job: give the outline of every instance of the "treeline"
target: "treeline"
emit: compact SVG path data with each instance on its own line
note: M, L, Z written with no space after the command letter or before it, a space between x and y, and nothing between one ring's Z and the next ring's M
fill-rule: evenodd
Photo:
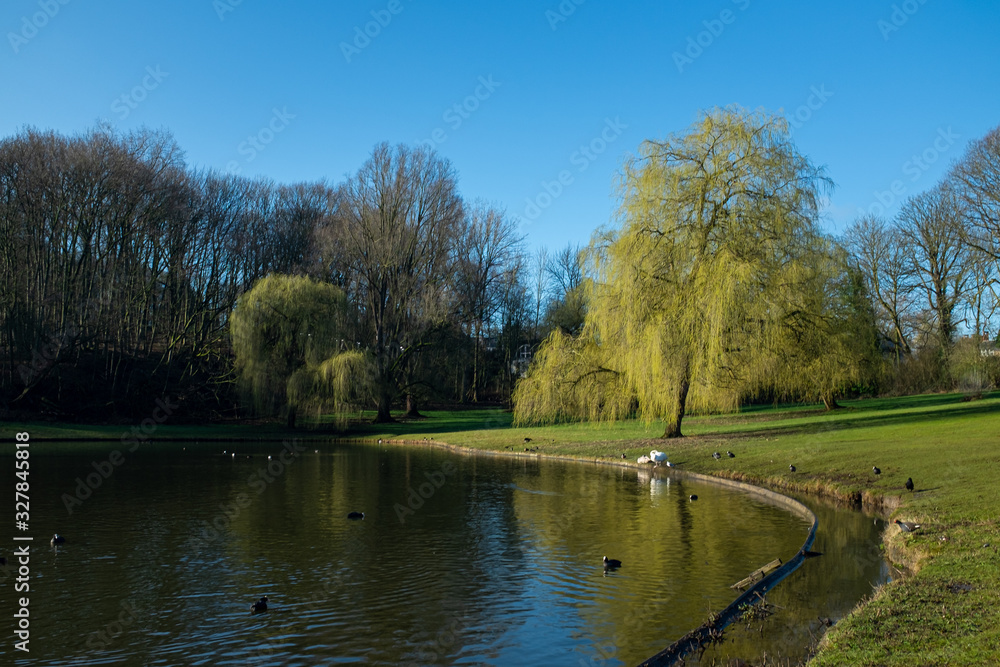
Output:
M977 392L1000 384L1000 262L1000 126L973 143L940 182L928 191L909 197L892 220L869 214L859 217L847 231L842 240L865 283L878 326L881 348L890 362L880 390L901 393L954 389Z
M297 275L337 286L346 296L348 311L342 345L371 351L382 370L376 406L383 412L406 401L507 401L520 368L517 360L556 323L574 326L566 295L552 287L579 283L575 250L567 249L551 262L543 254L528 256L514 220L493 204L463 201L452 166L431 151L380 145L357 173L339 185L321 182L286 185L186 166L183 153L169 134L144 130L123 135L102 127L78 137L28 129L0 142L0 398L7 413L93 420L142 417L162 395L181 403L183 414L202 419L246 415L234 378L228 321L238 298L268 274Z
M216 419L288 412L287 384L264 382L274 400L251 402L233 352L230 323L239 299L268 275L297 276L336 288L342 297L338 324L323 350L364 352L368 374L366 402L383 419L399 408L414 414L426 403L509 403L515 387L541 343L554 331L571 339L582 334L597 282L607 279L593 261L611 246L598 235L590 248L527 251L516 220L494 203L464 200L451 163L424 147L379 145L356 172L340 183L313 182L289 185L189 167L170 134L145 130L124 134L101 127L76 137L27 129L0 142L0 398L5 414L89 420L135 419L147 415L157 397L170 397L190 419ZM824 255L846 257L837 296L824 307L852 310L856 337L875 337L877 352L835 392L907 392L957 388L982 390L999 382L986 340L996 338L1000 311L1000 127L971 145L940 185L907 200L894 220L864 215ZM795 350L809 341L811 363L830 362L847 341L821 338L830 319L818 305L816 320L796 333ZM306 348L291 340L264 371L272 376L293 374ZM680 197L675 212L632 210L641 236L680 215L688 204ZM749 219L745 211L718 209L740 224ZM657 172L648 170L646 189L658 192ZM275 335L256 344L277 351ZM766 199L752 213L771 216ZM617 304L600 304L614 320ZM779 247L772 259L780 269L783 255ZM622 267L639 266L625 254ZM767 400L767 391L743 397ZM669 224L689 230L680 218Z

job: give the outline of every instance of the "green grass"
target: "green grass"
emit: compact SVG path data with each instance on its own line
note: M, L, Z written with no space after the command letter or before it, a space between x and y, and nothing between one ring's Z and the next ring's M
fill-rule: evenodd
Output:
M653 447L665 451L681 469L742 480L775 488L820 493L864 502L890 516L925 524L921 531L907 535L892 525L883 537L889 557L916 570L916 574L885 586L827 634L813 665L1000 665L1000 522L1000 499L994 475L1000 468L1000 392L974 401L957 394L846 401L842 410L827 413L819 406L753 407L737 414L695 417L684 420L685 439L658 441L663 425L626 422L610 425L576 424L514 428L509 414L500 410L428 411L425 419L380 426L356 421L347 434L347 438L429 440L475 449L518 452L537 447L537 454L621 462L622 452L630 462ZM281 438L292 434L279 426L184 426L165 423L153 435L156 439ZM129 429L31 423L16 430L28 430L33 438L119 437ZM331 430L296 432L295 437L331 437ZM714 460L710 453L730 449L737 457ZM912 477L917 490L912 494L903 489L906 477ZM883 475L876 479L871 466L880 466Z

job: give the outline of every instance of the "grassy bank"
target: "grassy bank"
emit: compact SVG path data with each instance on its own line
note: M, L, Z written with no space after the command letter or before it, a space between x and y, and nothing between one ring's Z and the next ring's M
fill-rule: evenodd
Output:
M663 450L683 469L792 490L817 492L866 503L901 519L921 523L924 527L911 535L891 526L884 538L889 557L916 570L916 575L886 586L829 632L813 665L979 665L1000 663L1000 522L1000 498L993 475L1000 465L1000 392L975 401L956 394L844 402L844 409L829 413L815 407L751 409L736 415L697 417L685 421L686 439L655 441L663 427L632 422L606 426L568 424L544 427L511 428L509 415L498 410L429 412L425 420L387 425L356 424L348 437L430 440L477 449L620 461L623 452L630 461L654 447ZM154 438L283 437L290 433L276 426L193 427L164 424L157 427ZM101 437L119 438L128 428L85 427L51 424L10 425L31 432L34 441L46 438ZM916 489L911 494L903 488L906 479L912 476ZM714 451L724 452L721 461L711 458ZM327 432L313 432L311 437L330 437ZM881 467L881 477L872 474L872 466ZM737 457L724 456L731 449Z

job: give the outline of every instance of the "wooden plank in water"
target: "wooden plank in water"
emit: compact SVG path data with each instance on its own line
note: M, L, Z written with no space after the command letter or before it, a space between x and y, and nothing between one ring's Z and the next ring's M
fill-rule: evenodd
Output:
M777 558L751 573L748 577L732 585L731 589L743 589L762 579L765 575L778 568L781 564L781 559Z

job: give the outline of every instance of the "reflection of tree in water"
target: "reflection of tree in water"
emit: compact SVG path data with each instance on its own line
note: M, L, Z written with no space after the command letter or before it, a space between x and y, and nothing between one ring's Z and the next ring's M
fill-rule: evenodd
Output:
M692 533L694 524L690 504L689 495L685 490L685 486L682 480L676 480L677 489L676 500L678 523L678 539L683 548L684 559L676 565L688 571L692 567L693 547Z

